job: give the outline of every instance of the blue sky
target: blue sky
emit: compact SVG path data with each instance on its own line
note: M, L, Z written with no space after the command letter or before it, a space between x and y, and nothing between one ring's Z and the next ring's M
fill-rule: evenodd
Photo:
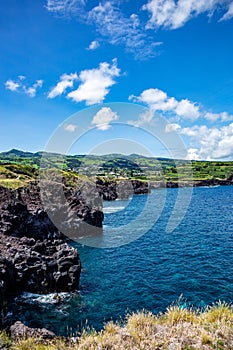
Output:
M90 136L82 137L82 141L74 147L70 145L69 151L75 153L87 153L101 143L111 139L122 138L137 142L149 149L151 154L158 156L170 155L164 149L172 147L168 140L183 140L187 158L200 159L233 159L233 0L139 0L135 1L123 0L96 1L74 0L9 0L0 4L1 29L0 34L1 45L0 54L0 106L1 126L0 133L1 145L0 150L5 151L14 148L31 151L43 150L57 128L62 128L72 141L83 133L92 128ZM166 145L162 148L149 137L145 137L145 130L150 131L155 138L159 138L158 129ZM165 117L166 123L161 122L165 130L157 126ZM122 134L116 123L124 123L121 128ZM89 108L88 117L86 115L85 108ZM123 102L118 106L115 102Z

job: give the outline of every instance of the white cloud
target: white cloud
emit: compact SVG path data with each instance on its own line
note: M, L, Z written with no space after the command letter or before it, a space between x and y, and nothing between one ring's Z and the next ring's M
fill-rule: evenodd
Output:
M136 96L132 95L128 98L131 100L144 103L151 109L155 111L159 111L174 114L180 117L193 120L199 118L200 114L199 106L192 102L187 99L182 99L180 102L173 97L168 97L167 93L159 89L155 89L151 88L143 91L140 96Z
M156 88L156 89L151 88L143 91L138 99L150 106L160 104L158 103L164 102L167 98L167 94L163 91ZM135 97L136 99L138 98L132 95L130 98L131 99Z
M26 79L27 78L23 75L19 75L18 77L21 81Z
M220 20L221 21L228 20L232 18L233 16L233 3L232 1L229 5L228 11L226 12Z
M150 110L155 111L162 112L168 117L174 116L178 118L194 121L200 118L204 119L211 122L215 122L218 121L224 123L233 121L233 115L225 111L219 113L215 113L203 110L198 104L191 101L187 99L183 99L179 101L173 97L169 97L166 92L156 88L152 88L145 90L138 96L133 95L129 96L129 100L133 100L135 102L140 102L148 106ZM144 118L139 118L140 126L143 122L150 122Z
M76 130L77 126L77 125L72 124L68 124L64 126L64 129L69 132L74 132Z
M141 23L138 15L134 13L127 17L123 14L121 10L116 6L116 2L110 1L106 1L93 8L88 15L89 23L96 25L96 30L112 44L115 45L124 45L127 51L133 53L136 59L144 59L155 55L155 47L161 45L161 42L156 42L150 38L144 27Z
M201 160L200 156L199 155L199 150L196 148L190 148L187 150L187 154L186 159L189 160Z
M71 14L73 13L77 13L78 10L82 9L85 5L86 1L84 0L47 0L47 4L46 7L49 12L54 12L54 13L66 16Z
M6 81L5 84L6 89L10 90L11 91L17 91L20 86L20 83L14 81L10 79Z
M109 88L116 83L114 78L120 76L120 70L117 66L117 61L118 60L114 59L112 65L106 62L100 63L99 67L94 69L84 70L80 72L79 77L81 83L77 89L71 92L66 96L76 102L85 101L87 105L91 105L103 102L104 98L109 92Z
M30 87L23 86L23 88L26 94L30 97L35 97L37 90L37 89L42 87L43 85L43 80L37 80L36 83L35 83Z
M10 79L5 82L5 88L14 92L19 92L27 94L30 97L35 97L36 93L38 88L41 88L43 84L43 80L38 80L31 86L27 86L27 85L22 83L26 78L25 76L21 75L19 75L17 80L15 81L14 81Z
M117 113L112 111L111 108L107 107L104 107L100 109L93 118L92 123L94 125L99 129L104 131L110 128L110 123L119 119L119 117Z
M221 15L220 21L231 19L233 16L233 2L229 0L143 0L146 2L140 9L140 5L136 4L137 8L134 13L125 14L122 9L123 0L101 0L97 6L95 2L84 0L47 0L47 10L55 14L67 17L73 15L82 23L94 26L97 32L101 35L102 39L113 45L118 45L125 46L126 51L132 53L136 59L146 59L155 56L159 54L158 46L162 45L162 41L157 41L155 37L148 29L166 28L175 29L182 27L190 20L202 14L207 14L210 18L217 9ZM149 20L143 14L141 9L145 10L149 16ZM89 47L90 51L93 48Z
M229 158L233 156L233 122L232 124L218 128L214 127L209 128L207 125L196 125L189 127L182 127L178 124L170 124L171 128L168 127L166 131L168 132L175 131L183 135L187 138L188 145L187 150L187 154L186 158L189 159L200 160L205 159L209 160Z
M196 125L189 127L181 127L178 123L175 127L176 131L187 138L188 145L187 150L187 159L204 159L208 160L221 159L229 159L233 157L233 122L231 124L217 128L218 127L209 127L206 125ZM168 133L173 130L167 130Z
M79 21L95 26L97 32L102 36L102 40L104 39L113 45L124 45L127 51L133 53L136 59L145 59L157 55L157 47L163 43L161 42L157 42L149 36L144 24L140 20L138 14L134 13L127 16L120 10L121 1L115 0L109 0L100 2L98 5L93 7L89 10L85 7L86 3L90 6L88 2L84 0L47 0L47 10L58 15L66 17L74 14ZM98 48L95 46L96 40L93 45L89 46L90 50Z
M149 109L140 114L138 120L129 120L128 123L130 125L134 125L132 126L138 127L144 125L146 123L151 123L154 117L155 113L152 109Z
M88 49L89 50L95 50L100 46L98 41L92 41L89 46Z
M148 0L148 3L143 6L143 9L146 10L150 13L150 19L147 24L147 28L156 28L163 27L171 29L176 29L183 26L191 19L201 14L206 13L211 16L216 9L219 8L224 10L228 4L229 6L228 11L222 18L222 20L229 19L233 16L233 5L231 4L229 5L229 0L180 0L176 1L172 0Z
M181 126L179 124L175 123L168 123L165 128L165 132L167 133L171 132L175 132L179 130L180 128L181 130Z
M223 121L221 122L233 121L233 115L231 115L226 112L217 113L207 112L206 114L205 112L204 118L210 121L214 122L218 120Z
M208 112L205 114L205 118L208 120L213 122L218 120L219 118L219 114L210 112Z
M184 99L179 102L178 102L177 106L175 110L176 114L181 117L186 118L193 120L194 120L200 117L200 113L199 106L191 102L187 99Z
M74 81L78 80L78 76L76 73L72 73L70 74L64 74L60 76L60 80L55 87L51 89L51 90L48 94L48 98L54 98L57 96L59 96L64 93L67 89L68 88L72 88L74 83Z

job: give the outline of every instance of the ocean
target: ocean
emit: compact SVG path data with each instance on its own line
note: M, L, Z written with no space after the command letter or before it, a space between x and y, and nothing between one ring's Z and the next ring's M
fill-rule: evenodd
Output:
M13 320L20 320L33 327L45 327L61 335L75 335L85 327L101 329L105 322L112 320L122 322L128 313L144 309L157 313L164 312L169 305L177 302L183 307L203 308L220 300L231 303L233 299L233 186L194 188L188 208L182 208L182 199L177 215L184 218L172 232L166 229L179 194L186 193L187 189L152 190L152 194L146 195L135 195L127 201L121 200L110 202L104 202L104 218L103 237L100 245L108 248L96 248L73 242L72 245L78 248L83 268L78 293L61 293L59 301L54 299L54 295L38 295L25 293L15 299L10 308L9 317Z

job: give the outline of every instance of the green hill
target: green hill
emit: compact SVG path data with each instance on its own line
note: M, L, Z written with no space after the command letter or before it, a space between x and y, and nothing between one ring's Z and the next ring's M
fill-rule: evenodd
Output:
M222 180L226 180L233 175L233 161L196 161L176 160L163 158L147 157L135 154L127 155L113 154L100 156L92 155L68 155L64 156L56 153L46 153L42 151L34 153L13 149L7 152L0 153L0 184L9 187L15 188L21 186L29 181L35 180L39 173L39 168L60 169L64 174L70 178L80 176L85 176L91 178L96 176L111 179L116 179L120 178L146 180L155 182L160 181L165 181L177 182L178 180L187 181L198 181L215 179Z

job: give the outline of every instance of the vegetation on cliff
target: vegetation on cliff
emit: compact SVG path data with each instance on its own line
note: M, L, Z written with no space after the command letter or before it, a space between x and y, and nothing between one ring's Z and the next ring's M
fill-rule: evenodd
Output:
M54 350L58 349L63 350L95 350L99 349L108 350L140 350L145 349L189 350L193 349L204 350L217 349L221 350L226 349L228 350L233 348L233 311L230 305L218 302L218 304L208 308L202 312L198 312L193 310L183 309L178 306L172 306L167 309L166 313L156 316L149 312L141 312L132 314L127 317L126 321L121 324L107 323L102 331L96 332L93 330L85 331L80 335L76 337L72 336L68 339L55 338L52 340L44 340L40 338L36 338L12 339L3 332L0 337L0 347L7 349L22 350Z

